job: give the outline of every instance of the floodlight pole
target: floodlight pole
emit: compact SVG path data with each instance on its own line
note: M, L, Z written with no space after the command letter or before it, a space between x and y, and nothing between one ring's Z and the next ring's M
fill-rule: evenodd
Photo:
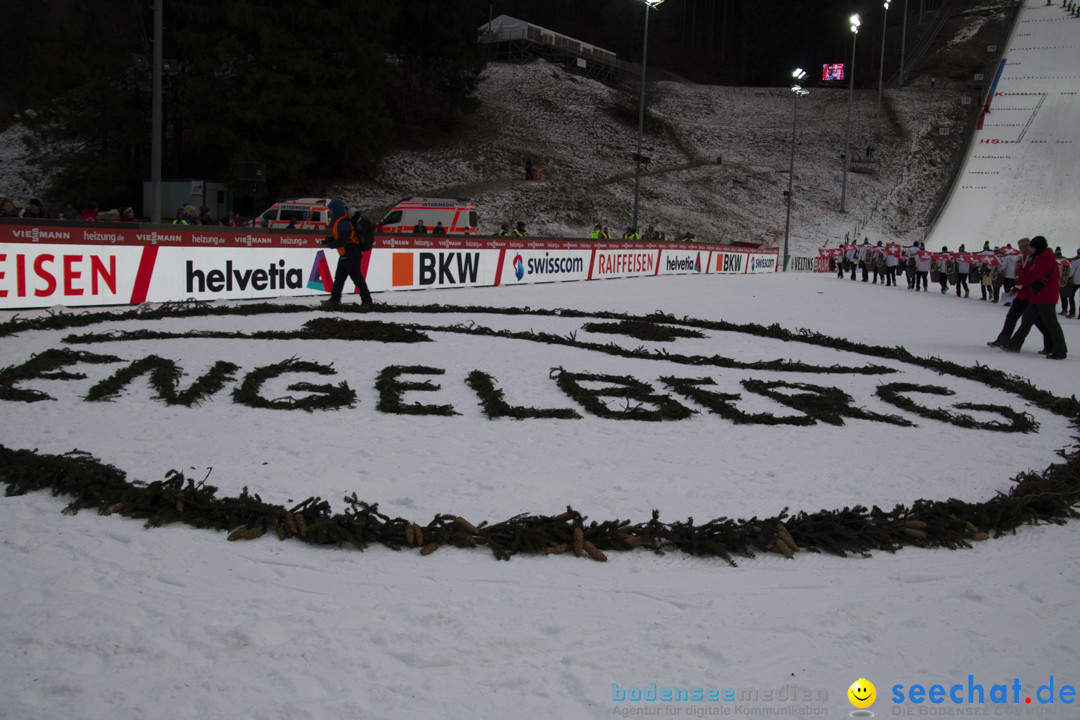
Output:
M905 80L905 68L904 63L906 39L906 30L908 10L907 5L907 0L904 0L904 14L902 26L902 35L900 61L900 78L898 87L902 88Z
M884 5L882 44L881 53L881 58L878 81L878 98L875 122L875 136L880 136L880 116L884 75L883 76L884 68L885 46L887 23L887 14L890 4L890 0L885 0Z
M783 271L786 272L789 243L790 221L793 186L797 114L797 102L799 95L808 94L798 83L807 75L803 69L797 68L792 74L796 83L791 89L795 98L794 103L793 122L789 176L789 185L787 193L787 204L783 259Z
M646 69L648 38L648 22L650 9L661 4L664 0L644 0L645 8L645 18L642 63L642 70L639 103L639 112L637 138L637 149L635 155L635 177L633 215L632 227L636 230L638 226L639 208L640 179L642 159L642 148L646 75Z
M849 104L847 120L847 127L845 141L845 149L843 157L843 169L842 192L840 211L841 213L846 212L845 206L846 198L846 187L849 162L851 127L851 120L853 104L853 91L856 45L858 29L860 24L858 13L850 17L851 25L851 30L853 34L853 45L849 91Z
M151 201L150 218L152 223L161 224L162 189L161 184L162 144L162 85L163 63L162 50L163 0L154 0L154 6L152 89L152 127L151 150Z

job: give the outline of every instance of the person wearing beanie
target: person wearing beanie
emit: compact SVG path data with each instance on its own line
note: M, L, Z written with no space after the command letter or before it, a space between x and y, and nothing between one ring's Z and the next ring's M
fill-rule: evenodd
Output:
M948 289L949 281L948 265L952 264L951 255L947 246L943 246L941 251L933 257L934 269L937 273L938 278L937 280L941 289L941 294L945 295Z
M185 204L181 209L177 218L172 224L191 225L198 225L198 210L193 204Z
M22 217L32 219L48 219L49 215L45 210L41 200L32 197L29 201L27 206L23 212Z
M1039 324L1044 337L1044 353L1049 359L1062 360L1067 357L1067 348L1063 332L1057 319L1056 308L1060 296L1059 285L1059 267L1045 237L1036 235L1031 241L1032 258L1024 273L1017 281L1016 286L1018 293L1026 289L1030 294L1030 302L1025 309L1018 328L1003 349L1009 352L1019 353L1031 326Z
M330 298L321 304L325 307L333 308L340 305L346 279L350 277L358 288L361 296L361 305L371 307L374 303L362 272L362 255L359 234L349 216L344 202L338 199L333 199L328 206L330 221L329 226L330 234L321 242L328 247L336 249L339 256Z

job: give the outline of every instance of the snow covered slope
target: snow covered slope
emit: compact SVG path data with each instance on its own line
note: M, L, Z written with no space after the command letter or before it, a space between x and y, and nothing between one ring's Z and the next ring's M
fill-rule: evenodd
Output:
M1077 198L1077 175L1080 164L1080 34L1080 21L1057 3L1049 5L1033 0L1024 5L1005 54L1006 62L988 112L984 116L946 208L927 240L928 249L946 245L952 249L964 242L969 250L980 248L985 240L994 246L1036 235L1045 235L1051 247L1060 246L1070 257L1080 245L1080 203Z

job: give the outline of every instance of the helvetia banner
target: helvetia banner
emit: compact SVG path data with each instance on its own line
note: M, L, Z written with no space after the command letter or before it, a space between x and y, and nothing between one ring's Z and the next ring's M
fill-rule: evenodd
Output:
M191 300L257 299L327 294L331 289L339 255L321 244L322 234L269 232L253 229L126 226L51 222L36 224L16 220L0 223L0 307L11 309L36 307L110 305ZM490 286L667 275L742 274L778 271L777 251L720 246L518 238L458 238L378 235L372 252L365 253L362 268L372 292L470 286ZM356 291L349 283L345 292Z

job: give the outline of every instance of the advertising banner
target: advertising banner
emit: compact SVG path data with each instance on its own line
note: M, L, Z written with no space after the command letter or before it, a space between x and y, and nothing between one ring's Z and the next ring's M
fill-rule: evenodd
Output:
M719 251L712 253L713 261L710 272L722 274L745 274L749 266L749 253L732 249Z
M822 273L829 272L836 272L837 266L843 261L844 255L844 250L841 246L836 248L819 248L818 253L818 257L814 259L814 272ZM830 268L830 263L834 264Z
M337 251L323 246L321 232L284 233L253 228L124 225L111 223L87 224L46 221L38 224L15 220L0 222L0 308L109 305L192 300L261 299L329 294L339 258ZM729 247L662 243L547 239L377 235L373 250L364 254L363 269L372 292L434 288L510 285L666 275L776 273L779 255L775 251Z
M592 262L593 251L591 247L564 248L558 243L552 243L554 247L542 249L538 248L516 248L500 250L500 275L496 280L496 284L511 285L517 284L557 282L589 279Z
M666 249L661 252L660 267L660 274L705 274L708 269L708 252L694 249Z
M814 258L802 256L791 256L789 259L788 271L799 272L823 272L828 270L828 259L824 257L825 263L818 263L819 258ZM819 265L823 266L823 270L818 269Z
M606 246L598 248L594 256L593 271L590 279L602 279L628 277L653 276L659 273L659 251L644 247L636 246L631 243L620 243L618 249L610 249Z
M747 273L771 273L777 271L778 257L776 253L768 254L755 252L748 254L748 260Z

